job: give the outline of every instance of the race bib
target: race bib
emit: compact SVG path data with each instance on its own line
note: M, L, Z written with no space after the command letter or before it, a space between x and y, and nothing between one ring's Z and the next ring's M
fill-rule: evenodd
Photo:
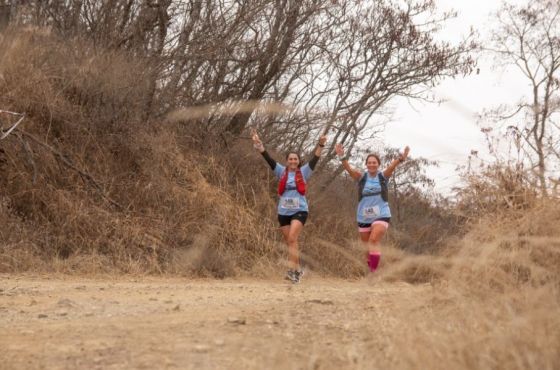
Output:
M380 212L379 206L373 206L371 207L365 207L363 210L363 216L367 218L375 217L379 216Z
M297 209L300 207L299 198L282 198L281 201L281 207L287 209Z

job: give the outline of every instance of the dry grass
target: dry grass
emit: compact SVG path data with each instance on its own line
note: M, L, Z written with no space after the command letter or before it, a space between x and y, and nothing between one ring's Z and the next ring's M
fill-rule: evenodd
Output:
M528 210L503 212L500 217L486 217L447 253L437 256L398 255L398 259L382 271L381 279L389 282L402 281L414 284L429 283L432 287L432 293L395 313L395 319L402 323L399 345L411 347L401 359L400 367L413 368L420 364L433 369L463 368L518 369L555 369L560 367L560 354L557 349L560 344L560 231L556 226L560 217L560 208L556 201L548 201Z
M266 263L261 260L275 254L271 222L258 222L262 215L252 210L259 204L271 202L266 185L249 187L221 174L230 171L227 161L220 161L215 154L195 150L183 128L170 122L143 122L142 97L149 92L142 79L142 64L117 52L90 48L79 40L62 41L49 34L29 30L7 35L0 40L3 52L0 58L0 103L3 108L28 113L21 132L2 141L2 176L0 180L0 195L4 201L1 215L10 221L4 222L1 271L61 271L69 273L95 272L154 273L175 273L222 277L235 275ZM184 256L199 255L196 264Z

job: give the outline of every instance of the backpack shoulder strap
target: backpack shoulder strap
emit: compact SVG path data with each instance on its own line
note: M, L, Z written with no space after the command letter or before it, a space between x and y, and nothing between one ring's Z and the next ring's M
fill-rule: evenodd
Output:
M381 184L381 182L382 182L386 183L386 179L385 176L384 176L382 171L379 171L378 174L378 178Z
M358 199L360 202L363 197L362 193L366 183L367 177L367 172L364 172L358 183Z
M286 188L287 180L288 176L288 172L287 167L282 174L279 181L278 186L278 194L281 196L284 192Z
M382 199L386 202L388 201L388 189L387 180L381 171L380 170L378 174L378 178L381 188L381 195Z

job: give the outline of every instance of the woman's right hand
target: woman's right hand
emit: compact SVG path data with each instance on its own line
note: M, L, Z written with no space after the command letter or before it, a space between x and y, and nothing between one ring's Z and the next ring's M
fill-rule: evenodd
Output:
M264 146L257 133L255 129L252 129L251 134L254 148L261 152L261 153L265 151L265 150Z
M338 156L338 157L342 158L344 155L344 147L339 143L338 142L335 146L335 151Z

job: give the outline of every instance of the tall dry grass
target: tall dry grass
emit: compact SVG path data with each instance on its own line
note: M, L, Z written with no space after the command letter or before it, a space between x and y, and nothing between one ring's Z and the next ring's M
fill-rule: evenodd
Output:
M0 42L3 51L0 60L0 102L3 108L27 113L20 131L1 142L4 162L0 184L3 222L0 267L1 271L56 270L67 272L114 272L159 273L166 272L224 277L255 268L262 270L278 253L271 224L258 210L271 201L265 184L247 187L236 182L227 161L218 154L199 150L192 145L193 129L169 122L142 122L143 108L139 103L147 92L143 82L141 62L118 52L90 47L81 40L61 40L47 32L28 30L4 35Z
M383 268L379 279L389 282L402 281L413 284L430 284L431 288L422 301L410 302L410 307L403 307L395 312L395 320L402 324L397 327L400 333L397 345L408 346L398 366L407 368L425 367L435 369L463 368L512 369L556 369L560 367L560 268L560 205L556 199L544 202L536 202L529 208L522 210L502 210L497 214L490 214L480 219L464 237L439 254L430 257L410 255L397 251L389 251L391 263Z

